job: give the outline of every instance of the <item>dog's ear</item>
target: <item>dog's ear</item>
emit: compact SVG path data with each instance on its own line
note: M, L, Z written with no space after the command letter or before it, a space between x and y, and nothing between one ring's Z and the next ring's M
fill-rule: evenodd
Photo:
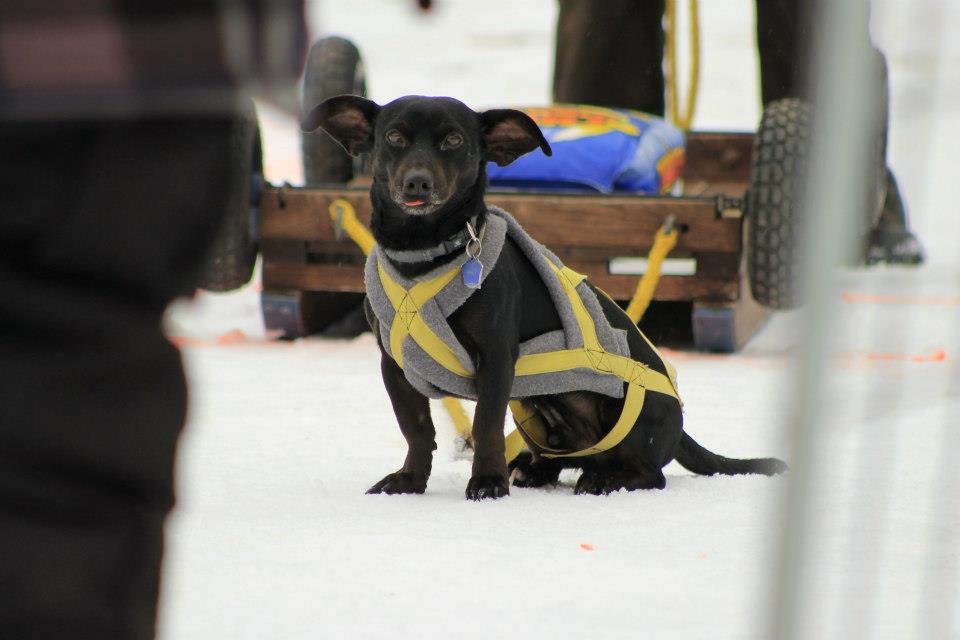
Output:
M360 153L370 151L373 147L374 124L381 107L368 99L351 95L342 95L325 100L309 112L301 123L301 129L306 132L321 128L334 138L349 153L355 156Z
M518 110L508 109L493 109L479 114L481 132L485 148L485 159L494 162L500 166L506 166L521 156L540 147L547 156L552 155L552 151L537 124L526 114Z

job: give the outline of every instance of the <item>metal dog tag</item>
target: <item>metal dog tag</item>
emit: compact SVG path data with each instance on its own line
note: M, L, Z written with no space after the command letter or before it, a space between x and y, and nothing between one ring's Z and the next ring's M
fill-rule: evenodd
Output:
M463 264L461 271L464 285L473 289L480 289L483 270L483 264L476 258L472 258Z

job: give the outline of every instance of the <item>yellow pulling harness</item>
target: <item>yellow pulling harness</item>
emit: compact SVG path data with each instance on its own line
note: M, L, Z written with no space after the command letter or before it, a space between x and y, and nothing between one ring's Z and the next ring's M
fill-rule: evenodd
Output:
M609 433L593 446L578 450L559 450L547 446L546 428L537 414L520 400L510 401L510 407L519 430L547 457L579 457L593 455L613 448L625 438L634 426L642 409L646 391L666 394L679 400L675 370L643 336L665 366L666 376L644 363L605 350L598 339L593 319L575 289L586 277L566 267L561 267L548 260L572 307L583 339L583 347L524 355L518 358L515 367L515 376L525 376L566 371L574 369L588 369L603 375L615 376L627 384L623 409L619 418ZM396 314L389 332L391 352L398 365L403 366L403 343L409 337L428 355L451 373L461 377L472 378L473 374L465 369L452 350L430 327L420 315L421 307L460 274L460 268L456 267L406 289L389 275L382 265L378 264L378 272L382 286ZM507 437L507 461L512 460L524 445L519 435L515 432Z

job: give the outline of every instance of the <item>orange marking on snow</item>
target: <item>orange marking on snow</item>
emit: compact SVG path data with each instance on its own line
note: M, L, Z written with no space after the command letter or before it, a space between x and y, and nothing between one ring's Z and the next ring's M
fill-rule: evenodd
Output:
M862 356L868 360L878 360L888 362L947 362L947 352L942 349L938 349L930 353L920 353L912 355L908 353L867 353Z
M686 351L676 350L664 347L657 347L659 352L668 360L718 360L725 359L731 354L722 354L706 352Z
M238 329L235 329L221 335L216 338L216 344L221 345L226 345L239 344L249 342L249 339L244 332Z
M960 305L960 298L938 297L922 297L886 295L860 294L856 293L846 292L842 294L843 302L849 304L883 304L906 305L951 306L955 306Z
M582 550L589 551L594 551L595 549L594 545L589 543L582 543L579 545Z
M668 360L672 362L677 361L734 361L739 365L755 366L762 368L783 368L790 362L780 354L764 355L745 355L738 353L717 353L675 350L663 347L658 347L658 351Z
M179 348L186 347L203 346L204 341L200 339L184 336L169 336L170 342Z
M850 370L857 369L868 369L876 367L888 367L896 365L913 363L922 364L938 364L949 363L951 359L944 349L937 349L927 353L912 354L906 353L874 352L861 352L851 351L834 354L834 363L841 368Z
M194 348L199 347L210 347L239 346L253 344L285 344L275 341L282 336L284 332L277 330L267 330L263 338L250 338L241 330L235 329L213 338L200 338L188 336L168 336L169 341L179 348L188 347Z
M943 350L939 350L927 356L914 356L913 360L919 362L923 361L938 362L944 362L947 358L946 352Z
M919 354L913 355L907 354L885 353L869 353L865 355L868 360L893 361L910 361L919 363L936 362L944 362L948 359L945 350L937 350L927 354Z

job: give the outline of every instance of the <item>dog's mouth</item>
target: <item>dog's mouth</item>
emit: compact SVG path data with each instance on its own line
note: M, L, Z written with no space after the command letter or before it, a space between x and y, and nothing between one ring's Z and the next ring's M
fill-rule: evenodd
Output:
M422 216L427 215L437 210L442 203L436 202L437 198L431 197L424 197L411 199L402 197L395 197L394 200L406 214L413 216Z
M414 200L401 202L402 209L409 215L418 216L427 215L436 209L436 206L422 199Z

